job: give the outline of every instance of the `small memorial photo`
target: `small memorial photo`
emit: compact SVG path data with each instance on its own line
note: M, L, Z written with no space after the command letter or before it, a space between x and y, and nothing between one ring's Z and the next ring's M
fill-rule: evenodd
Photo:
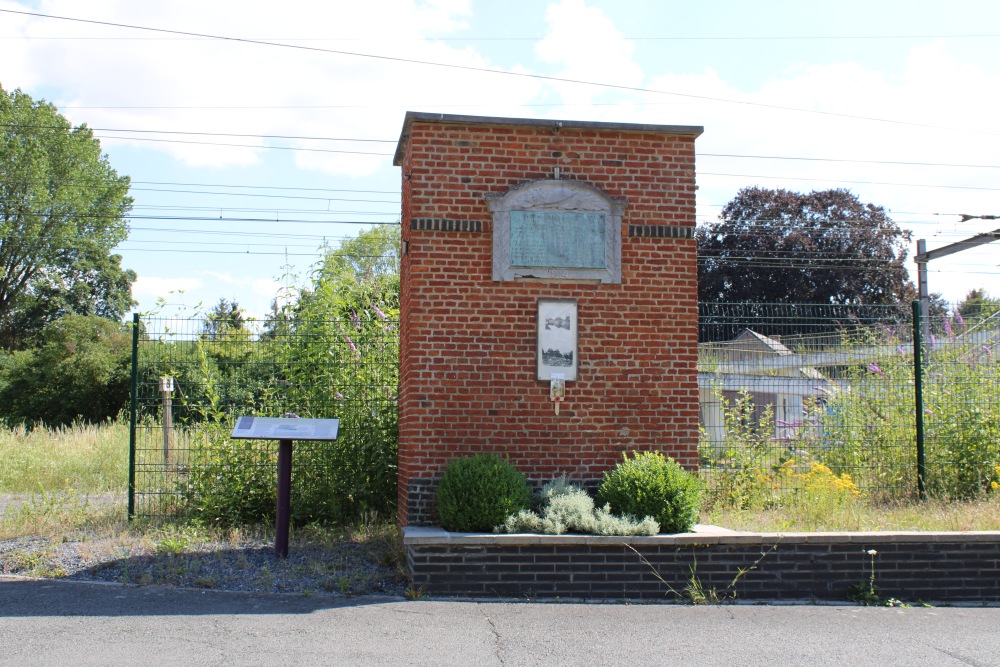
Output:
M554 375L561 376L566 380L576 380L578 363L577 344L578 323L577 318L577 302L573 300L549 299L539 299L537 314L537 380L551 380Z

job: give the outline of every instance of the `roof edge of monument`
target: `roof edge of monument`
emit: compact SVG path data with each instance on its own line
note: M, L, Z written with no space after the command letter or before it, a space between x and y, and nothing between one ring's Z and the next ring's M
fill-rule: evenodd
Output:
M669 125L550 119L477 116L407 111L405 115L402 129L393 159L393 166L401 166L403 153L410 136L412 124L418 122L464 125L525 126L558 129L620 131L690 136L695 138L701 135L705 129L701 126Z

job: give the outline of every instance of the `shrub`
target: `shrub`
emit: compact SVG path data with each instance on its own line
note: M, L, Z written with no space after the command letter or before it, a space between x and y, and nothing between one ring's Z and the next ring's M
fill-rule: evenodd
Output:
M724 420L725 438L724 446L708 441L703 429L700 445L704 475L711 480L710 503L742 509L770 507L775 503L778 489L773 462L777 450L773 438L775 419L772 405L766 405L758 418L752 395L746 391L740 391L734 401L730 400L717 388L714 396L720 405Z
M496 528L494 532L561 534L572 532L605 535L656 535L659 531L659 524L649 516L638 522L630 517L614 516L607 505L602 508L596 508L593 500L582 488L568 483L563 476L545 485L539 495L540 505L539 514L525 509L507 518L504 523Z
M257 525L273 522L277 494L276 487L277 449L274 442L258 440L247 441L231 439L229 425L217 422L207 424L191 434L190 466L186 473L177 479L177 488L191 515L208 525L218 526ZM292 508L302 507L292 499ZM293 483L293 493L299 488Z
M35 424L41 422L51 426L65 426L76 422L97 423L114 419L128 403L130 384L131 335L121 323L99 317L70 314L62 317L47 325L41 333L39 347L15 352L0 359L0 418L11 424Z
M492 530L509 516L528 507L531 495L530 489L524 476L509 463L494 454L481 454L452 460L443 475L437 491L437 508L441 524L446 530L463 532Z
M634 453L631 459L625 454L622 461L611 471L607 473L599 489L598 500L608 505L614 514L636 517L651 517L660 524L660 532L675 533L689 531L696 522L701 504L701 485L697 478L671 459L658 452Z

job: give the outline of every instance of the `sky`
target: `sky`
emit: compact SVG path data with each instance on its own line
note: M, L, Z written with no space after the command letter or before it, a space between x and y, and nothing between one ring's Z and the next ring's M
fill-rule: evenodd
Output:
M840 3L640 0L288 0L280 3L243 0L136 2L132 0L0 0L0 86L53 102L72 123L93 127L115 170L132 178L130 236L116 251L139 276L132 290L140 311L191 315L223 299L235 299L250 315L263 316L276 295L308 283L321 251L376 224L398 223L400 175L391 158L407 110L472 115L704 126L697 144L698 224L709 224L742 187L755 186L803 191L846 187L863 201L886 207L895 221L933 249L1000 227L1000 220L961 220L961 215L1000 215L1000 128L995 121L1000 99L1000 2L956 0L950 3L892 0ZM955 302L975 287L1000 297L1000 241L930 263L929 289Z

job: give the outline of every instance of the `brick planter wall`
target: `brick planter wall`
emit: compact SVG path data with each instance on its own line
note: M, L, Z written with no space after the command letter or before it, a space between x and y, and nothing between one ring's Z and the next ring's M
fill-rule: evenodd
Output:
M483 452L501 453L536 483L564 473L578 483L598 479L629 450L661 450L689 467L697 467L698 415L697 348L697 275L695 229L695 140L702 128L474 117L408 113L394 161L402 170L401 342L399 408L399 524L426 525L435 522L433 492L442 471L452 458ZM621 221L621 283L552 279L503 282L492 279L493 219L486 196L502 195L527 182L555 178L592 187L625 206ZM576 299L579 311L579 380L567 383L566 398L558 418L549 399L549 382L536 380L536 305L539 298Z
M764 534L706 533L634 538L569 535L560 536L451 534L439 529L409 527L403 535L415 586L422 586L433 596L573 598L608 600L677 600L657 574L679 593L685 589L693 572L705 590L715 588L719 594L734 593L737 600L848 600L850 586L869 581L871 558L866 552L874 548L877 592L883 599L893 597L906 601L1000 603L1000 532L958 533L905 532ZM728 588L741 569L759 562L732 589Z

